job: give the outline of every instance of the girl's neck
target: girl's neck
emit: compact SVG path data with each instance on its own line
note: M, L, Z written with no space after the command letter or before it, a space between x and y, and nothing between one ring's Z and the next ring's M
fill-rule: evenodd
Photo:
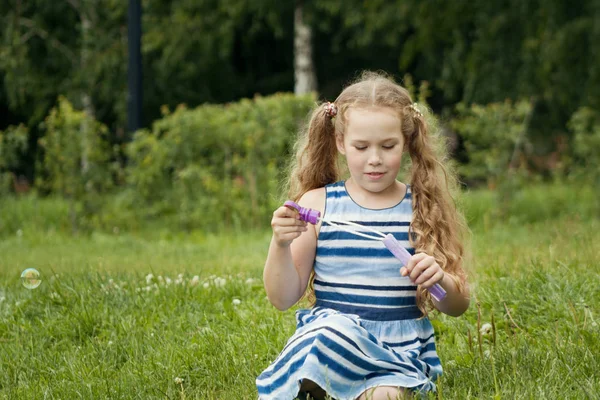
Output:
M391 185L381 192L371 192L357 185L351 177L344 182L346 190L355 203L364 208L371 209L384 209L393 207L402 201L402 200L406 195L407 188L405 184L396 180L393 185Z

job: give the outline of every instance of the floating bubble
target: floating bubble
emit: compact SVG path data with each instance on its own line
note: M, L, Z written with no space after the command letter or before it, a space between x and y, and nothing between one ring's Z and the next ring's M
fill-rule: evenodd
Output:
M22 271L21 278L23 286L28 289L34 289L38 287L41 283L41 277L39 271L33 268L29 268Z

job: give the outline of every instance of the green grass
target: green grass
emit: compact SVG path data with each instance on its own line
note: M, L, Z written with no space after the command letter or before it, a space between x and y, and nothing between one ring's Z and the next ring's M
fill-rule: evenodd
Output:
M202 235L102 233L73 237L59 230L37 229L32 225L4 236L0 242L0 398L39 399L103 398L120 399L256 399L255 377L274 359L294 329L293 309L281 314L266 300L260 277L271 233L266 229L244 234ZM446 372L438 382L437 399L596 399L600 390L600 280L599 221L587 200L561 214L556 204L572 195L562 190L541 200L537 187L512 201L522 201L521 209L511 209L512 218L497 218L493 211L493 194L481 192L468 194L466 202L473 227L472 306L460 319L435 315L438 351ZM28 290L20 284L20 271L31 267L39 269L44 279L38 289ZM485 335L479 333L482 324L493 324L493 329ZM537 200L551 204L544 208L536 207Z

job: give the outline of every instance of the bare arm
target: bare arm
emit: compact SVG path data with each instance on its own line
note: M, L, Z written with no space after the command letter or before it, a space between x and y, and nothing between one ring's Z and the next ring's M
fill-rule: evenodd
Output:
M456 283L448 273L445 273L443 279L439 283L446 291L446 297L441 301L437 301L433 298L433 303L436 309L448 315L457 317L463 314L468 308L470 304L470 291L468 285L465 288L465 293L459 293Z
M283 311L294 305L305 293L313 266L316 250L318 226L314 226L298 219L297 213L283 206L274 211L271 223L273 230L273 235L263 273L264 286L270 302L278 309ZM298 202L301 206L318 209L322 211L325 197L325 190L321 188L307 192Z

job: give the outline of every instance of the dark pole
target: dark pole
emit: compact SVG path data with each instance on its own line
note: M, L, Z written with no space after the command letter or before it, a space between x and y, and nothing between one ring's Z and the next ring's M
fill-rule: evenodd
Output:
M142 111L142 71L141 48L141 0L129 0L128 19L128 52L129 56L128 63L128 96L127 100L128 118L128 133L132 133L141 127Z

